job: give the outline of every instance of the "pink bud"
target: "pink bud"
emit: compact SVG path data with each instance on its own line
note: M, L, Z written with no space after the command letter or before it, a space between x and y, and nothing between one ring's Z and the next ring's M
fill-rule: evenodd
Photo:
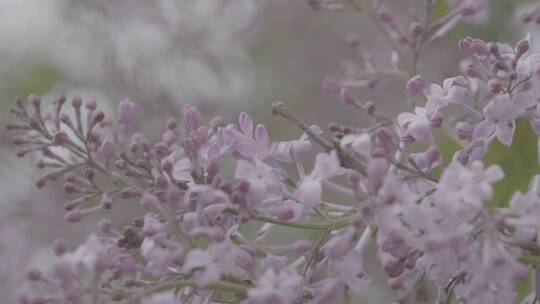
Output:
M416 22L414 22L409 25L408 31L411 38L411 39L415 41L420 38L424 31L423 27L420 23Z
M344 232L334 236L324 245L323 250L324 254L331 260L339 259L345 255L352 245L353 237L355 233L354 229L349 229Z
M209 124L212 129L216 129L220 127L225 127L226 125L224 118L221 116L216 116L214 117L213 117L209 123Z
M113 157L114 153L114 144L111 137L110 136L106 136L100 148L100 152L103 157L105 160L109 160Z
M426 152L426 157L428 161L432 164L437 163L440 159L441 155L437 147L435 146L430 146Z
M108 210L112 208L113 201L111 197L106 194L105 193L102 197L101 203L101 207L104 209Z
M55 240L53 244L53 250L56 256L62 256L63 254L67 252L67 247L66 243L62 240Z
M391 10L387 7L383 5L381 5L377 11L377 18L383 23L384 23L388 24L393 22L393 14Z
M373 101L369 101L365 103L362 108L365 113L371 116L375 114L376 108L375 103ZM346 134L349 132L345 132Z
M80 221L81 217L82 217L79 209L74 209L65 214L65 220L71 223L75 223L79 221Z
M289 204L285 204L285 203L280 205L272 210L272 214L278 218L280 220L290 220L294 218L294 211L291 205Z
M312 240L304 239L303 240L299 240L294 243L293 246L296 253L301 254L302 254L313 248L314 244Z
M490 79L488 83L489 90L491 94L497 94L501 92L504 88L502 82L497 79Z
M415 95L421 92L425 87L425 83L421 76L419 75L415 75L407 82L406 87L407 92L412 95Z
M384 269L386 273L387 273L389 277L393 278L397 277L401 275L405 269L404 264L397 261L390 261L384 265Z
M516 54L519 56L523 54L529 50L530 46L528 39L524 39L520 41L519 41L516 46Z
M308 5L313 9L316 10L320 10L322 7L322 0L307 0Z
M191 105L186 105L182 107L181 113L182 119L186 127L190 130L195 130L199 128L203 123L203 120L201 115L197 109L197 108Z
M34 269L30 269L27 273L27 278L31 281L37 281L41 279L41 271L38 269L32 268Z
M121 101L118 108L118 117L119 123L124 124L126 124L130 122L135 118L136 114L136 109L135 105L131 100L127 99Z
M177 127L177 123L176 119L172 118L170 118L168 119L166 124L168 129L171 130L175 130Z
M159 208L160 202L160 201L156 196L151 193L147 192L143 193L143 194L141 198L141 202L144 208L148 210L154 210L157 208Z
M30 95L28 98L29 102L31 103L34 108L38 109L40 107L41 103L41 98L38 96L34 95Z
M471 55L473 54L472 43L473 45L473 40L471 37L467 37L465 38L460 40L459 43L459 47L464 54L467 55Z
M481 74L480 73L472 63L466 66L465 73L468 77L473 78L480 78Z
M479 39L474 39L472 45L472 49L473 51L477 56L484 57L489 55L489 49L486 43L483 41Z
M327 77L329 78L325 78L322 82L322 86L323 90L330 92L336 92L340 90L341 86L339 83L339 81L334 78Z
M69 142L69 139L67 134L63 131L60 131L56 133L54 137L54 142L58 145L63 145Z
M96 110L97 106L97 99L96 97L92 97L86 101L85 104L85 108L91 111L92 111Z
M375 157L368 163L367 170L367 175L371 182L374 186L376 188L380 187L387 173L390 166L389 162L385 158L379 157Z
M352 105L354 104L356 100L352 94L352 92L347 88L342 88L340 92L340 96L343 102L347 105Z
M456 125L456 133L459 139L471 139L474 130L474 126L466 122L458 122Z
M444 120L444 116L439 112L435 112L431 118L429 120L430 126L433 127L437 128L441 126Z
M11 143L15 145L22 145L28 143L28 141L22 136L18 135L11 137Z
M93 115L92 122L93 124L97 124L103 121L105 117L105 116L104 112L100 111L98 111Z
M95 173L94 169L93 169L89 167L83 170L83 174L89 181L93 181L94 177L95 177Z
M103 219L99 221L98 226L100 231L105 234L109 234L111 231L113 227L113 226L112 222L108 219Z
M81 107L83 102L81 96L77 95L75 95L74 97L73 95L72 102L72 106L77 109Z

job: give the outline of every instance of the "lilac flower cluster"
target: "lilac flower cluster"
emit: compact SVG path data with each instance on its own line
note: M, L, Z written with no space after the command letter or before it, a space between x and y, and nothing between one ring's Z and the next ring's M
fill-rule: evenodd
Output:
M540 136L540 54L531 51L528 37L514 45L465 37L458 44L464 56L460 74L435 84L416 73L420 54L462 19L485 13L486 1L450 1L455 7L449 14L433 21L431 15L436 1L425 1L425 20L400 26L389 7L342 0L308 1L316 9L355 10L369 15L388 40L395 64L388 68L374 66L356 37L348 37L348 43L362 54L361 68L349 69L345 77L325 79L322 87L337 94L346 105L364 112L375 121L369 129L332 123L325 129L308 124L279 101L270 107L273 114L299 127L305 134L289 141L272 141L264 125L255 123L247 113L240 113L237 123L228 123L219 115L206 122L195 106L183 105L179 117L168 119L160 139L154 142L132 128L137 115L135 104L127 99L120 103L116 120L99 110L95 98L57 96L50 108L44 106L40 97L31 95L26 103L18 98L12 111L16 119L6 127L16 133L11 139L21 157L33 152L40 156L37 165L43 172L36 186L63 179L63 190L73 198L64 204L66 221L77 223L92 215L103 216L97 231L71 252L61 240L54 245L56 260L50 269L29 268L27 276L33 287L22 294L19 303L135 303L263 303L267 304L332 303L368 289L371 279L364 262L367 249L374 248L382 269L388 276L388 285L399 293L398 303L417 302L419 282L428 282L438 289L436 303L449 303L455 298L467 303L515 303L517 283L525 282L539 261L540 178L533 179L528 193L516 192L506 207L491 208L487 205L494 195L493 184L506 177L498 165L485 166L482 160L495 141L511 146L518 120L526 120ZM368 86L386 75L403 78L403 96L411 110L389 118L377 110L375 102L358 100L354 94L356 88ZM139 202L146 212L123 228L107 219L106 210L126 207L122 200ZM434 132L443 132L462 147L445 162ZM269 241L271 236L284 230L312 231L316 238L298 237L276 245ZM527 299L532 304L540 289L535 287ZM317 153L312 165L306 165L309 153ZM341 198L332 203L327 197ZM232 163L234 173L226 172Z

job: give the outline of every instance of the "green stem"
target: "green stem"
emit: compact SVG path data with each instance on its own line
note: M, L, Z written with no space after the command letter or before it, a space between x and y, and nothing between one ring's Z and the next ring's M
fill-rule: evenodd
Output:
M519 259L520 262L527 264L540 264L540 256L524 255L522 255Z
M364 12L376 26L383 35L391 47L396 53L399 59L399 64L401 68L409 74L409 77L413 76L414 72L414 68L410 66L405 57L401 51L395 40L391 37L389 33L383 25L378 20L375 12L371 9L368 10L354 0L351 0L351 4L357 11Z
M324 222L312 223L304 223L292 221L284 221L268 217L255 215L252 219L257 221L275 224L277 225L291 227L301 229L315 230L319 230L336 229L344 227L348 225L351 218L351 216L347 216L340 218L336 220L332 220Z
M247 293L247 288L244 286L239 284L223 281L213 283L203 286L198 286L194 280L190 279L185 279L183 280L173 281L158 285L152 287L144 290L144 294L146 295L168 290L172 289L188 287L196 288L201 289L213 290L226 292L243 293Z

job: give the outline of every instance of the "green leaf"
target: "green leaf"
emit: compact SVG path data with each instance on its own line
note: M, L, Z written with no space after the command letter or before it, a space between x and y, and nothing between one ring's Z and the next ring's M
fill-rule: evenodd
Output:
M494 140L491 145L488 152L483 159L486 166L497 164L502 168L505 174L505 178L494 185L494 196L487 206L491 207L503 207L507 206L510 199L514 192L519 191L526 192L530 181L535 175L540 173L540 167L538 164L538 150L537 145L538 137L531 128L527 119L521 119L517 121L516 130L511 147L501 144L498 140Z
M522 303L520 302L526 298L532 291L532 286L533 278L531 272L529 272L527 281L522 281L517 284L516 289L517 294L518 298L518 303Z
M464 148L454 139L447 134L447 133L440 129L434 129L433 134L436 144L440 151L443 161L445 165L449 164L452 160L455 153L460 150Z

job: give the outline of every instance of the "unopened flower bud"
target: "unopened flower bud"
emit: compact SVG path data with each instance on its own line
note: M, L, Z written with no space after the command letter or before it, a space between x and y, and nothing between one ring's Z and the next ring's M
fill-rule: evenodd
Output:
M406 87L407 92L412 95L415 95L421 92L425 87L425 83L421 76L419 75L415 75L407 82Z
M340 94L341 100L347 105L352 105L354 104L356 100L352 94L352 92L347 88L343 88L342 90L341 88Z
M118 119L119 123L124 124L126 124L130 122L135 118L136 114L136 109L135 105L131 100L127 99L121 101L118 107Z
M85 102L85 107L87 110L94 111L97 109L97 99L96 97L92 97Z
M490 79L488 83L489 90L491 94L497 94L501 92L504 88L502 82L497 79Z
M105 117L105 116L104 112L100 111L98 111L93 115L93 119L92 120L93 124L97 124L103 121Z
M83 102L81 96L77 95L74 95L72 99L72 103L71 103L74 108L78 109L82 106Z
M519 41L516 46L516 54L519 56L525 53L529 50L530 46L528 39L524 39L520 41Z
M389 162L385 158L379 157L375 157L368 163L367 170L367 175L370 181L375 186L373 187L378 188L382 183L387 173L390 166Z
M423 26L419 23L418 22L414 22L410 24L408 30L410 36L412 40L416 41L417 40L420 38L424 31L424 30Z
M11 143L15 145L22 145L28 143L28 139L27 141L23 136L17 135L16 135L11 138Z
M428 161L432 164L436 163L440 160L441 156L441 155L437 147L435 146L431 146L427 149L426 153L426 157Z
M383 5L382 5L378 8L377 13L377 18L383 23L384 23L388 24L393 22L393 14L391 10L387 7Z
M430 126L436 128L440 127L442 124L444 120L444 116L439 112L435 112L431 118L429 120Z
M83 174L89 181L93 181L93 180L95 176L95 170L89 167L84 169Z
M225 127L226 125L224 118L221 116L214 116L209 123L209 125L212 129L216 129L220 127Z
M472 62L471 64L467 65L466 70L465 68L465 73L468 77L473 78L479 78L481 75L479 71L476 68Z
M329 92L335 92L339 91L341 87L339 83L339 81L334 78L326 77L322 82L322 89Z
M475 55L482 57L489 55L489 49L486 43L483 41L479 39L475 39L472 44L472 51L473 51Z
M41 275L42 275L41 271L39 269L33 268L34 269L30 269L27 273L27 278L31 281L37 281L41 279Z
M108 219L101 219L98 225L100 231L105 234L109 234L111 231L113 227L113 226L112 222Z
M62 256L63 254L67 252L67 247L66 243L62 240L55 240L53 244L53 250L56 256Z
M371 116L375 114L376 108L375 104L373 101L369 101L365 103L362 108L365 113ZM343 132L346 134L351 133L349 132Z
M109 195L105 194L102 197L101 203L101 207L104 209L108 210L112 209L113 200L112 199Z
M195 130L199 128L203 123L203 120L201 115L197 109L197 108L191 105L186 105L182 107L181 113L182 119L186 127L190 130Z
M456 125L456 133L459 139L463 139L461 140L467 139L471 139L473 134L474 128L474 126L466 122L458 122Z
M304 239L302 240L300 240L296 241L293 245L294 249L298 254L302 254L313 248L314 244L312 240Z
M473 45L473 40L471 37L467 37L465 38L460 40L459 43L459 47L464 54L468 56L473 54L472 43Z
M82 216L79 209L74 209L65 214L65 220L71 223L74 223L79 222Z
M69 139L67 134L63 131L58 131L54 136L54 142L58 145L63 145L69 142Z
M171 130L175 130L177 127L177 120L173 118L169 118L166 123L168 129Z

